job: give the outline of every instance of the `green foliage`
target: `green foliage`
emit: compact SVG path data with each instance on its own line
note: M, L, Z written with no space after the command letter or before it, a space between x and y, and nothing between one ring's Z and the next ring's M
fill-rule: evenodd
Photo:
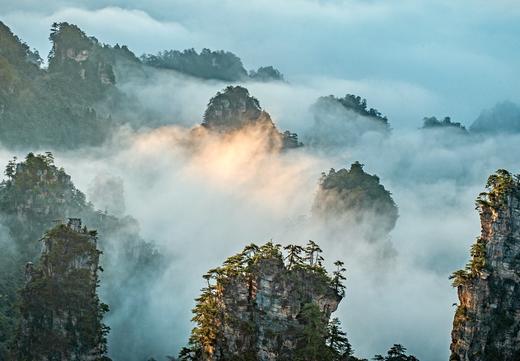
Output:
M157 55L146 54L141 57L142 62L147 65L155 67L175 70L185 74L205 79L216 79L226 81L239 81L247 78L247 72L244 68L241 59L231 52L227 52L222 50L214 51L205 48L199 53L193 48L182 51L172 50L159 52Z
M282 148L287 149L303 147L303 143L298 140L298 135L287 130L282 133Z
M327 340L328 332L327 323L318 306L313 303L308 303L303 306L300 315L298 316L300 324L303 326L297 337L298 342L296 347L294 359L298 361L314 361L321 360L325 361L332 360L332 353L326 342Z
M323 107L327 107L330 103L337 103L346 109L358 114L375 120L381 124L386 128L388 128L388 121L387 117L381 114L377 109L373 108L368 108L366 99L360 97L352 94L348 94L342 98L338 98L331 95L319 98L316 104L317 108Z
M62 219L69 214L81 214L84 209L88 208L85 195L73 186L70 176L62 169L58 169L54 164L54 159L51 153L37 155L29 152L24 161L17 163L15 158L8 163L5 172L7 179L0 184L0 212L10 220L10 227L12 232L19 240L18 248L30 260L36 256L38 247L34 242L44 230L50 226L53 220ZM26 224L29 219L31 224Z
M303 306L298 318L302 326L297 335L298 342L296 347L294 359L300 361L362 361L353 356L354 352L345 332L341 328L341 324L338 318L333 318L328 324L325 316L316 304L312 303L308 303Z
M323 173L320 180L319 189L313 205L313 214L326 218L340 218L346 215L357 224L361 223L367 218L377 222L377 227L370 232L369 238L381 238L393 229L398 217L398 209L389 192L384 187L377 176L368 174L363 169L363 165L356 161L351 166L349 170L343 169L336 171L332 168L328 174Z
M489 206L493 208L498 208L506 203L507 197L512 196L519 197L520 195L519 188L520 190L520 179L518 175L513 175L504 169L498 169L496 173L489 176L486 184L487 192L481 193L477 199L477 206Z
M341 325L339 319L333 318L329 323L328 327L327 344L332 355L332 361L353 361L357 360L353 355L354 350L353 350L345 332L341 330Z
M415 356L409 355L406 354L407 349L403 346L399 344L394 344L388 351L386 356L379 355L375 355L373 359L373 360L382 361L419 361Z
M305 252L305 259L308 263L309 267L314 268L312 267L322 268L323 257L321 255L322 251L320 247L313 241L309 240L304 250Z
M202 126L212 130L226 132L238 130L253 125L259 126L266 136L271 140L273 145L279 146L283 149L288 149L300 147L303 145L298 139L297 134L287 131L280 133L267 112L263 111L257 98L251 96L248 90L241 86L228 86L221 93L219 90L215 96L211 98L205 111Z
M97 240L87 229L77 230L68 225L59 225L46 233L43 239L45 250L37 266L28 270L29 280L21 291L19 308L21 316L21 322L13 342L13 351L16 360L68 360L77 357L90 355L95 360L109 360L106 356L106 339L109 329L102 322L103 315L108 311L108 306L100 302L96 292L98 285L98 267L100 251L96 248Z
M264 82L275 81L284 81L284 77L283 74L272 66L267 66L265 67L260 67L255 71L253 70L249 72L249 76L252 80Z
M520 197L520 181L519 176L513 175L504 169L500 169L489 177L486 185L487 191L480 194L476 200L477 206L483 212L489 208L497 210L507 204L508 197ZM449 278L453 280L452 285L456 287L464 285L470 280L475 278L480 277L486 266L486 246L485 239L479 237L475 243L471 246L470 253L471 259L466 265L464 270L459 270L453 273Z
M345 293L345 288L346 288L343 282L347 279L344 275L345 271L346 273L346 268L342 267L344 266L344 262L338 260L333 264L337 267L335 271L333 271L332 284L332 286L336 292L338 294L342 297L344 297Z
M172 50L161 51L155 55L151 54L146 54L141 56L141 61L146 65L158 68L171 69L192 76L204 79L213 79L225 81L242 81L250 79L256 81L266 82L271 81L284 81L283 74L272 66L260 67L257 71L252 70L248 74L240 58L231 52L221 50L215 51L205 48L199 53L193 48L182 51Z
M303 247L298 245L288 245L284 247L284 250L287 251L287 255L285 259L287 263L287 268L290 270L294 268L295 266L302 265L304 260L302 256L301 255L304 251Z
M107 292L107 299L117 314L120 309L135 314L142 308L146 301L144 289L150 285L150 281L164 266L164 261L153 244L145 242L139 237L137 222L128 216L120 219L98 211L87 201L85 195L75 187L70 177L63 168L56 167L52 153L40 154L29 153L23 161L12 160L6 165L6 178L0 185L0 215L6 231L10 237L11 248L3 249L0 253L0 359L5 359L6 350L5 346L14 333L14 327L19 316L14 306L17 298L16 290L23 284L23 266L28 261L35 262L40 253L41 245L38 241L43 233L53 225L55 220L63 220L69 217L81 217L89 227L96 227L102 237L100 246L106 250L104 260L109 265L117 260L118 268L109 267L104 275L104 283L109 290L134 290L135 294L130 302L122 292ZM125 329L127 343L137 343L130 330ZM119 242L117 252L110 245L109 240ZM97 236L93 230L91 236Z
M192 321L196 323L191 334L188 347L183 348L179 356L183 360L199 360L202 355L212 355L222 325L227 322L234 322L233 315L226 314L222 301L222 291L229 282L237 279L249 284L255 276L256 268L261 261L271 261L278 262L284 266L290 276L292 275L298 280L305 279L305 288L308 288L308 283L322 283L334 290L339 297L344 297L344 287L342 283L345 279L343 275L342 261L334 263L338 268L332 276L328 275L322 263L324 259L321 255L322 251L315 242L309 241L306 247L295 245L289 245L283 248L287 253L284 257L282 246L271 241L261 246L251 244L245 247L241 252L226 259L221 267L209 270L203 277L207 284L201 291L201 295L196 300L196 305L192 311L193 315ZM301 335L301 339L311 342L310 348L323 347L327 353L334 354L331 349L340 347L341 339L344 335L339 332L335 321L333 330L338 331L334 335L330 347L324 343L328 336L328 327L319 308L314 304L310 303L302 308L301 317L307 328ZM246 334L254 334L254 325L240 321L242 331ZM320 331L322 342L319 347L317 336L311 333L316 327L321 327ZM320 321L316 319L316 307L318 310Z
M438 120L435 116L431 117L425 117L423 120L423 125L422 129L431 129L450 128L459 130L465 132L463 133L467 133L466 129L461 123L457 122L452 122L450 117L446 117L442 120Z
M23 68L27 73L32 73L38 68L42 61L37 51L31 51L29 47L26 43L22 42L20 38L12 33L11 31L4 23L0 22L0 59L4 59L8 63L14 63Z
M37 53L30 51L28 47L12 34L7 26L0 22L0 110L0 142L10 147L47 147L71 149L81 146L98 145L108 138L117 124L112 120L108 109L98 106L101 101L110 99L113 104L124 96L113 86L116 80L113 66L121 59L140 62L126 47L111 47L101 44L94 38L89 37L76 26L68 23L53 23L50 38L53 43L52 51L49 55L49 69L40 68L41 59Z
M218 92L215 96L211 98L204 114L204 120L203 125L209 128L237 129L247 124L251 124L261 120L262 111L258 99L250 95L246 88L239 86L228 86L222 92Z
M485 268L486 264L486 246L484 238L479 237L475 243L471 246L470 253L471 257L469 262L466 265L464 270L459 270L454 272L450 277L450 279L453 279L452 286L456 287L464 285L470 280L481 276L482 272Z

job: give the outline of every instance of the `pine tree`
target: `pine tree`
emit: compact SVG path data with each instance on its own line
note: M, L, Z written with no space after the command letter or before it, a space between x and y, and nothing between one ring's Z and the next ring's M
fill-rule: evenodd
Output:
M295 266L299 266L303 264L303 258L301 255L304 251L303 247L296 245L289 245L283 248L288 252L288 254L285 259L287 260L287 268L290 270L294 268Z
M332 285L336 292L342 297L344 297L345 293L345 286L343 283L346 279L345 275L344 277L344 272L346 272L346 268L342 267L344 266L344 262L338 260L334 264L337 268L333 273Z
M323 252L319 246L313 241L309 240L305 249L306 260L309 262L309 266L314 267L316 266L320 268L322 267L322 261L324 260L321 254Z
M17 159L15 156L13 159L9 161L4 172L5 175L10 179L12 179L13 178L15 174L16 164Z
M330 349L334 357L334 361L349 361L353 354L353 350L348 340L344 331L342 331L340 322L338 318L334 318L329 322L328 329L328 337L327 342Z
M300 322L303 326L298 338L297 350L295 353L295 359L298 361L332 361L332 353L326 343L328 330L327 329L327 323L324 321L322 313L317 305L313 303L306 303L303 307L299 316Z
M394 344L387 352L387 356L383 357L382 355L375 355L373 359L373 360L380 361L420 361L414 356L410 355L406 355L406 353L407 349L403 346L399 344Z

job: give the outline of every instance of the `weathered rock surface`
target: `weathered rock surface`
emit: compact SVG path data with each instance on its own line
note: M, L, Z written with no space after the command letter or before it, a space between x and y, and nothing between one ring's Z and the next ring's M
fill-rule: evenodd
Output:
M237 356L247 354L254 350L258 360L276 360L280 357L289 357L296 346L297 342L295 329L301 328L298 319L303 304L314 303L318 305L326 320L330 318L331 313L335 311L341 299L320 277L305 271L288 272L280 259L266 259L260 261L255 267L251 278L239 277L233 279L223 287L222 296L223 309L227 315L232 315L229 320L223 324L221 336L215 346L214 360L226 359L231 355Z
M319 319L312 321L324 326L317 331L323 335L322 342L324 349L328 322L331 315L337 308L343 294L343 286L334 286L334 278L329 277L321 266L321 262L317 252L313 266L301 264L290 266L285 264L282 256L277 247L269 243L265 246L261 247L249 258L247 251L226 261L223 267L212 271L205 277L209 280L215 277L216 281L214 285L208 282L208 286L197 300L198 304L194 310L194 319L199 325L193 330L190 342L193 348L185 350L186 359L211 361L230 360L257 360L261 361L294 360L297 352L306 346L306 337L309 323L302 315L306 307L315 307ZM248 264L244 267L236 268L236 264Z
M29 262L26 267L26 284L20 293L20 307L21 321L13 346L13 360L53 361L108 361L106 354L106 336L108 329L102 323L103 314L108 310L107 306L101 303L96 293L98 282L99 256L101 252L97 249L96 233L82 228L80 219L69 219L68 224L61 224L47 232L42 241L42 252L40 260L36 266Z
M482 194L477 201L481 220L481 235L471 249L472 259L465 269L454 273L454 284L458 289L459 304L454 318L450 361L520 361L520 188L519 179L500 169L496 174L490 177L487 185L490 191Z

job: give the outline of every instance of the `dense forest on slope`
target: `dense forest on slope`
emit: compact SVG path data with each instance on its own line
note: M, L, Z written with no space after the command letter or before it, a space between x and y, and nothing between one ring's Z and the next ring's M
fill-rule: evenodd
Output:
M0 356L6 353L5 347L13 333L18 316L14 308L16 301L16 290L23 284L23 269L26 262L34 262L39 255L40 245L39 241L46 230L52 227L54 221L70 217L83 219L86 226L98 230L100 237L100 247L105 253L103 264L117 263L119 268L108 268L103 276L105 300L112 305L114 315L123 308L132 309L135 315L145 308L147 302L145 289L154 285L142 280L149 279L151 274L159 275L163 267L162 258L152 243L146 242L139 236L137 222L129 216L118 218L97 210L86 199L85 195L75 187L65 170L56 166L52 154L30 154L23 161L11 160L5 170L6 179L0 185L0 219L2 226L6 231L4 237L9 237L13 246L0 254L0 264L4 271L0 275L0 291L3 302L0 303ZM129 345L139 345L139 340L132 336L136 330L129 329L126 337L120 340L128 350ZM142 290L141 297L126 298L123 289ZM111 325L116 332L120 328L127 328L127 324Z
M80 146L97 145L106 140L115 125L111 120L110 115L98 113L95 108L96 102L118 94L114 86L115 78L113 69L115 53L124 56L131 56L130 52L122 48L116 49L102 45L94 38L89 38L76 26L67 23L53 24L50 37L54 47L49 57L49 68L45 69L40 68L41 59L14 35L4 24L0 24L0 75L3 79L0 89L0 143L13 147L38 147L51 145L55 148L72 148Z
M444 119L440 120L434 116L432 117L425 117L423 120L423 124L422 129L441 129L443 128L459 130L467 134L466 128L459 122L453 122L450 117L445 117Z
M5 146L15 148L30 147L34 148L47 147L54 149L67 149L99 145L108 140L118 127L125 124L141 126L154 123L154 112L144 108L134 99L132 94L127 94L116 85L129 79L139 79L146 82L149 76L145 70L145 66L174 69L179 72L206 79L218 79L226 81L241 81L249 79L259 81L283 80L283 75L271 66L259 68L249 74L243 67L241 60L232 53L221 51L213 52L205 49L199 54L193 50L164 52L156 56L148 55L138 59L126 46L101 44L96 38L88 36L76 26L65 22L53 24L49 38L52 43L52 49L48 57L48 68L42 68L43 61L38 53L29 49L6 25L0 22L0 142ZM136 121L130 114L138 114L142 119Z
M125 46L101 44L96 38L87 35L75 25L64 22L53 24L49 38L52 43L52 49L48 57L48 68L42 68L43 61L39 54L23 43L5 24L0 22L0 131L0 143L10 148L41 147L56 149L76 149L81 147L101 145L112 137L115 131L126 125L133 127L156 127L172 121L172 115L160 114L149 105L146 99L138 100L136 94L121 86L130 81L140 84L150 84L156 80L149 69L169 69L199 78L231 82L255 81L259 82L284 81L284 76L273 66L264 66L248 72L239 57L230 52L204 49L199 53L193 49L164 51L155 55L147 54L139 58ZM348 146L354 145L363 137L390 134L389 119L378 110L367 105L367 100L351 93L342 97L328 96L320 97L310 109L315 123L305 135L305 144L326 149L339 145ZM486 133L516 132L519 124L518 106L510 101L495 105L493 109L483 112L470 128L471 134ZM423 128L464 128L463 124L426 117ZM299 144L294 133L286 132L283 136L289 148Z
M215 51L205 48L199 53L193 48L182 51L174 50L162 51L155 55L147 54L141 56L141 60L145 64L153 67L174 70L184 74L204 79L212 79L233 82L249 80L262 81L284 81L283 75L276 69L271 66L261 67L257 70L253 70L248 73L243 64L240 58L231 52L221 50Z

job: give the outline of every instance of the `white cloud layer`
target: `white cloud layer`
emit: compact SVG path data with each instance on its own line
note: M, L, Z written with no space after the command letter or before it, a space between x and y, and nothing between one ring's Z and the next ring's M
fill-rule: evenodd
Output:
M451 115L456 120L469 125L482 109L504 100L518 101L520 52L516 35L520 30L520 6L514 1L420 1L340 0L334 1L300 0L285 2L270 0L241 1L237 0L171 1L154 0L145 2L132 0L50 1L44 4L30 0L15 2L0 0L3 12L0 18L13 28L26 41L46 54L50 47L47 39L50 22L64 20L74 22L101 41L126 44L138 54L166 49L202 48L225 49L237 53L249 68L271 64L278 67L294 82L307 77L332 78L379 83L398 82L424 90L437 98L439 115ZM410 129L427 113L413 110L413 117L402 117L403 124ZM404 94L397 99L397 107L404 109L413 107Z
M190 309L202 283L200 276L251 241L304 242L311 237L323 246L327 259L344 258L349 269L347 297L338 313L358 354L365 357L384 352L393 342L402 343L423 361L447 360L455 293L447 278L452 271L463 266L468 256L468 248L480 229L473 203L490 173L501 167L517 173L519 136L508 135L486 138L465 138L417 131L423 115L451 115L468 126L481 110L505 99L518 100L520 52L518 42L520 7L515 1L330 1L207 0L201 1L48 1L43 4L32 0L17 2L1 0L1 18L30 45L48 52L48 29L52 21L70 21L104 42L126 44L138 54L172 48L207 47L235 51L249 67L272 64L283 70L291 84L247 84L281 129L290 129L304 136L314 122L307 109L319 95L355 93L367 98L369 104L388 116L395 132L387 139L362 138L356 147L341 147L326 153L305 148L277 156L254 152L256 143L247 138L224 142L211 138L198 156L187 155L179 143L190 127L200 122L207 100L227 84L192 80L167 71L155 73L148 84L119 84L124 89L173 124L157 130L123 131L115 145L94 152L56 152L56 163L64 166L80 189L87 191L99 174L123 179L127 213L138 218L146 239L154 239L173 256L167 273L160 280L153 296L152 317L143 325L143 336L159 358L174 352L188 340ZM337 234L307 220L320 172L345 167L355 160L363 162L368 173L376 173L399 205L400 217L391 239L398 252L397 259L378 263L375 250L352 235ZM5 165L12 152L0 149L0 163Z

